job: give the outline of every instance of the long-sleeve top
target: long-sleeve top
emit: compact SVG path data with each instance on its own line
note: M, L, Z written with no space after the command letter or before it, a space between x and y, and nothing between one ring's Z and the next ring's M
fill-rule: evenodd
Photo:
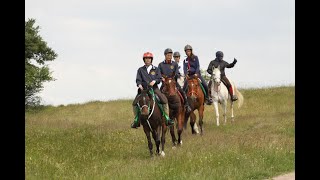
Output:
M136 81L137 86L141 85L140 84L144 87L142 88L147 88L150 82L155 81L155 84L152 86L155 88L159 87L157 86L161 81L162 76L161 75L160 69L155 66L151 65L149 66L152 66L149 73L148 74L147 67L144 65L137 70Z
M212 67L215 66L213 67L218 68L219 64L220 66L221 76L225 76L225 68L230 68L235 67L233 66L237 63L235 62L229 64L228 62L227 62L223 60L219 61L216 57L216 59L212 60L209 65L207 71L210 74L212 74Z

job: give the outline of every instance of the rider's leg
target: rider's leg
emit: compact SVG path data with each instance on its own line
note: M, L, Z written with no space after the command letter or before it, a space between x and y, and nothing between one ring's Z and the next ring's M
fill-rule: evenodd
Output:
M210 80L208 84L208 90L209 98L212 99L211 89L212 81Z
M132 104L133 109L134 119L133 123L131 124L131 128L135 128L140 127L140 124L138 114L138 110L139 112L137 105L137 100L136 100L138 96L137 94Z
M177 88L182 96L184 100L184 105L187 112L188 114L191 110L191 108L188 102L188 100L185 92L184 92L179 84L177 84Z
M205 90L206 96L205 98L207 102L207 104L212 104L213 101L212 100L209 96L208 87L206 82L203 78L202 76L199 77L201 81L201 83L203 86Z
M236 95L234 94L232 86L230 82L226 76L222 76L221 79L222 81L226 86L231 97L232 101L236 101L238 99Z
M165 95L163 93L162 94L158 88L154 88L155 95L156 94L157 94L160 100L163 105L163 109L165 114L166 124L169 125L173 125L174 123L174 121L169 118L169 112L168 101Z

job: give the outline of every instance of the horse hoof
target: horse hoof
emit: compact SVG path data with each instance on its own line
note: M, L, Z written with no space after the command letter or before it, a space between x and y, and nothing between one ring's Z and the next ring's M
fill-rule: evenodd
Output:
M162 156L160 157L165 157L165 155L164 151L161 151L160 155Z
M176 148L176 146L173 146L172 149L175 150Z

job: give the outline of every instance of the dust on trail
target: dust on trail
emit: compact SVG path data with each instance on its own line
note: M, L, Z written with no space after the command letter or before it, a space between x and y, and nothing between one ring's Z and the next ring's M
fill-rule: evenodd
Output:
M280 175L269 179L274 180L295 180L295 172L291 172L293 173L287 173L289 174Z

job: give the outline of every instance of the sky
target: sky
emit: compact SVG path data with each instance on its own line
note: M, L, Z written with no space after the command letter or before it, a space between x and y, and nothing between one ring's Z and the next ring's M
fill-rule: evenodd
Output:
M153 65L157 66L164 58L164 50L169 47L174 51L180 51L181 59L185 59L184 46L190 44L193 48L194 54L198 56L200 63L200 68L206 70L211 60L215 58L216 51L222 51L224 55L224 60L231 63L235 57L238 61L234 67L225 70L227 77L234 81L239 88L256 88L286 85L295 85L295 0L164 0L160 1L140 0L89 0L25 0L25 20L33 18L40 27L40 37L59 55L54 61L47 63L52 72L52 76L57 80L44 83L44 89L39 95L42 99L44 104L57 105L63 105L83 103L91 101L104 101L120 99L133 99L137 91L135 80L138 68L144 65L142 58L144 52L152 52L154 56Z

